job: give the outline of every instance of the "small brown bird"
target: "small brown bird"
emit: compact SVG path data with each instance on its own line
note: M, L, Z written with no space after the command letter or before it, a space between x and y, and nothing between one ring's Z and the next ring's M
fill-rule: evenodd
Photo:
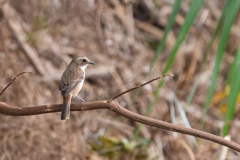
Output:
M69 119L70 117L70 110L71 100L72 96L75 97L79 98L82 102L85 102L82 98L78 96L78 94L80 91L83 85L85 76L85 68L90 64L95 64L95 63L90 61L87 57L83 57L79 56L81 57L77 57L72 60L64 72L61 78L59 89L60 90L63 97L63 103L61 116L61 120Z

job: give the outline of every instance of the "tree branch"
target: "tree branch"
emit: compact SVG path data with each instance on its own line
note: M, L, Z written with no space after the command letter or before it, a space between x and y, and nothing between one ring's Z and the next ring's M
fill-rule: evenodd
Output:
M232 149L238 152L240 152L240 145L237 144L231 141L226 140L223 138L209 133L194 129L172 124L167 122L165 122L151 118L140 115L136 113L130 111L121 106L116 102L112 101L95 101L91 102L87 102L78 104L72 104L71 107L71 111L84 111L100 109L107 109L125 117L131 120L132 120L151 126L163 129L180 133L190 135L204 139L223 145ZM61 110L62 104L55 104L38 106L26 107L23 108L18 106L11 106L5 103L1 102L0 103L0 113L7 115L16 116L27 116L40 114L44 114L54 112L60 112Z
M226 140L223 138L206 132L194 129L176 125L151 118L144 116L138 114L126 109L118 104L117 102L111 101L122 95L133 90L143 86L153 81L169 75L164 75L159 77L158 77L147 82L139 86L133 88L121 93L110 100L100 101L87 102L78 104L71 104L71 111L84 111L100 109L107 109L125 117L131 120L151 126L163 129L180 133L190 135L204 139L223 145L232 149L240 153L240 145L228 140ZM0 113L7 115L16 116L28 116L33 115L44 114L54 112L60 112L63 104L54 104L37 106L27 107L12 106L7 104L3 102L0 102ZM22 72L15 77L3 90L1 94L12 84L17 77L25 73L30 73L28 72Z

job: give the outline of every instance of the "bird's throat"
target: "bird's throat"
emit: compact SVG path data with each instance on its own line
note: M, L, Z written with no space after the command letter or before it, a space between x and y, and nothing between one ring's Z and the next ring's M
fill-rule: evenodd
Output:
M87 66L88 65L83 65L85 66L80 66L80 67L83 71L84 73L85 71L85 70Z

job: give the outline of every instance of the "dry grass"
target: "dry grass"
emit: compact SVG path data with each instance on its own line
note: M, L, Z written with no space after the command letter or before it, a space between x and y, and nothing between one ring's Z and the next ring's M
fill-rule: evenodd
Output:
M86 101L105 99L109 99L121 91L160 75L177 34L187 12L189 2L185 0L172 32L171 32L164 50L150 75L144 80L144 75L148 70L149 64L154 55L154 49L150 47L149 43L156 44L160 39L167 22L167 18L171 11L171 5L164 1L158 1L155 9L151 7L152 2L145 1L122 2L113 0L109 1L49 1L45 0L36 2L28 0L21 1L13 0L9 2L17 13L16 19L21 22L23 28L28 38L28 44L35 49L42 64L46 69L46 75L23 75L1 96L0 100L10 104L17 104L23 106L29 106L41 104L61 103L62 99L58 87L60 77L70 58L76 55L85 55L98 64L87 69L87 79L80 94ZM20 117L13 117L0 115L0 159L85 159L100 160L109 159L100 152L93 151L90 144L99 142L98 138L102 136L120 139L125 138L130 140L137 124L110 112L98 111L71 113L71 119L65 122L60 121L60 113L54 113L36 116ZM180 100L184 102L190 90L201 65L206 48L222 10L223 2L207 0L195 23L179 51L171 71L175 76L175 80L168 80L162 89L158 100L149 116L164 121L171 121L169 111L169 94L171 90L178 91ZM178 134L177 138L170 132L146 126L142 129L141 136L151 140L151 144L145 145L149 160L154 155L168 159L189 159L192 151L196 159L213 159L218 156L220 149L219 145L200 140L197 147L190 147L184 135ZM1 11L0 14L0 91L16 75L23 71L35 71L31 62L25 55L22 49ZM215 55L211 54L208 62L208 66L204 72L199 86L187 113L190 122L193 128L200 129L201 113L210 80L212 64ZM239 20L237 19L231 34L222 66L220 70L219 82L215 91L221 91L223 82L226 78L226 68L230 68L239 40ZM156 82L144 87L136 103L130 106L131 110L143 114L153 96L152 92L156 87ZM221 114L218 108L210 108L206 121L205 131L220 135L222 124ZM238 132L239 128L237 117L231 131L233 140L240 143ZM117 101L124 106L131 104L131 99L134 95L134 92L119 98ZM129 154L123 151L116 157L123 159L135 159L134 155L141 149L136 148L135 152ZM237 157L236 152L229 152L228 157ZM215 43L212 53L216 50L217 43ZM137 19L145 23L137 23ZM143 6L144 2L150 6ZM180 123L178 116L176 121ZM147 11L150 7L151 11Z

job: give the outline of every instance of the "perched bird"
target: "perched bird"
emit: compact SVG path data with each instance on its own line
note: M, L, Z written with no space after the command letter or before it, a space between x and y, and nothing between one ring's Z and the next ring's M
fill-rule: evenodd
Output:
M60 90L63 97L63 103L61 116L61 120L69 119L70 117L70 110L71 100L72 96L81 99L82 102L85 102L82 98L78 96L78 94L80 91L83 85L85 76L85 71L86 67L90 64L95 64L95 63L90 61L87 57L85 57L79 56L81 57L77 57L72 60L64 72L61 78L59 89Z

